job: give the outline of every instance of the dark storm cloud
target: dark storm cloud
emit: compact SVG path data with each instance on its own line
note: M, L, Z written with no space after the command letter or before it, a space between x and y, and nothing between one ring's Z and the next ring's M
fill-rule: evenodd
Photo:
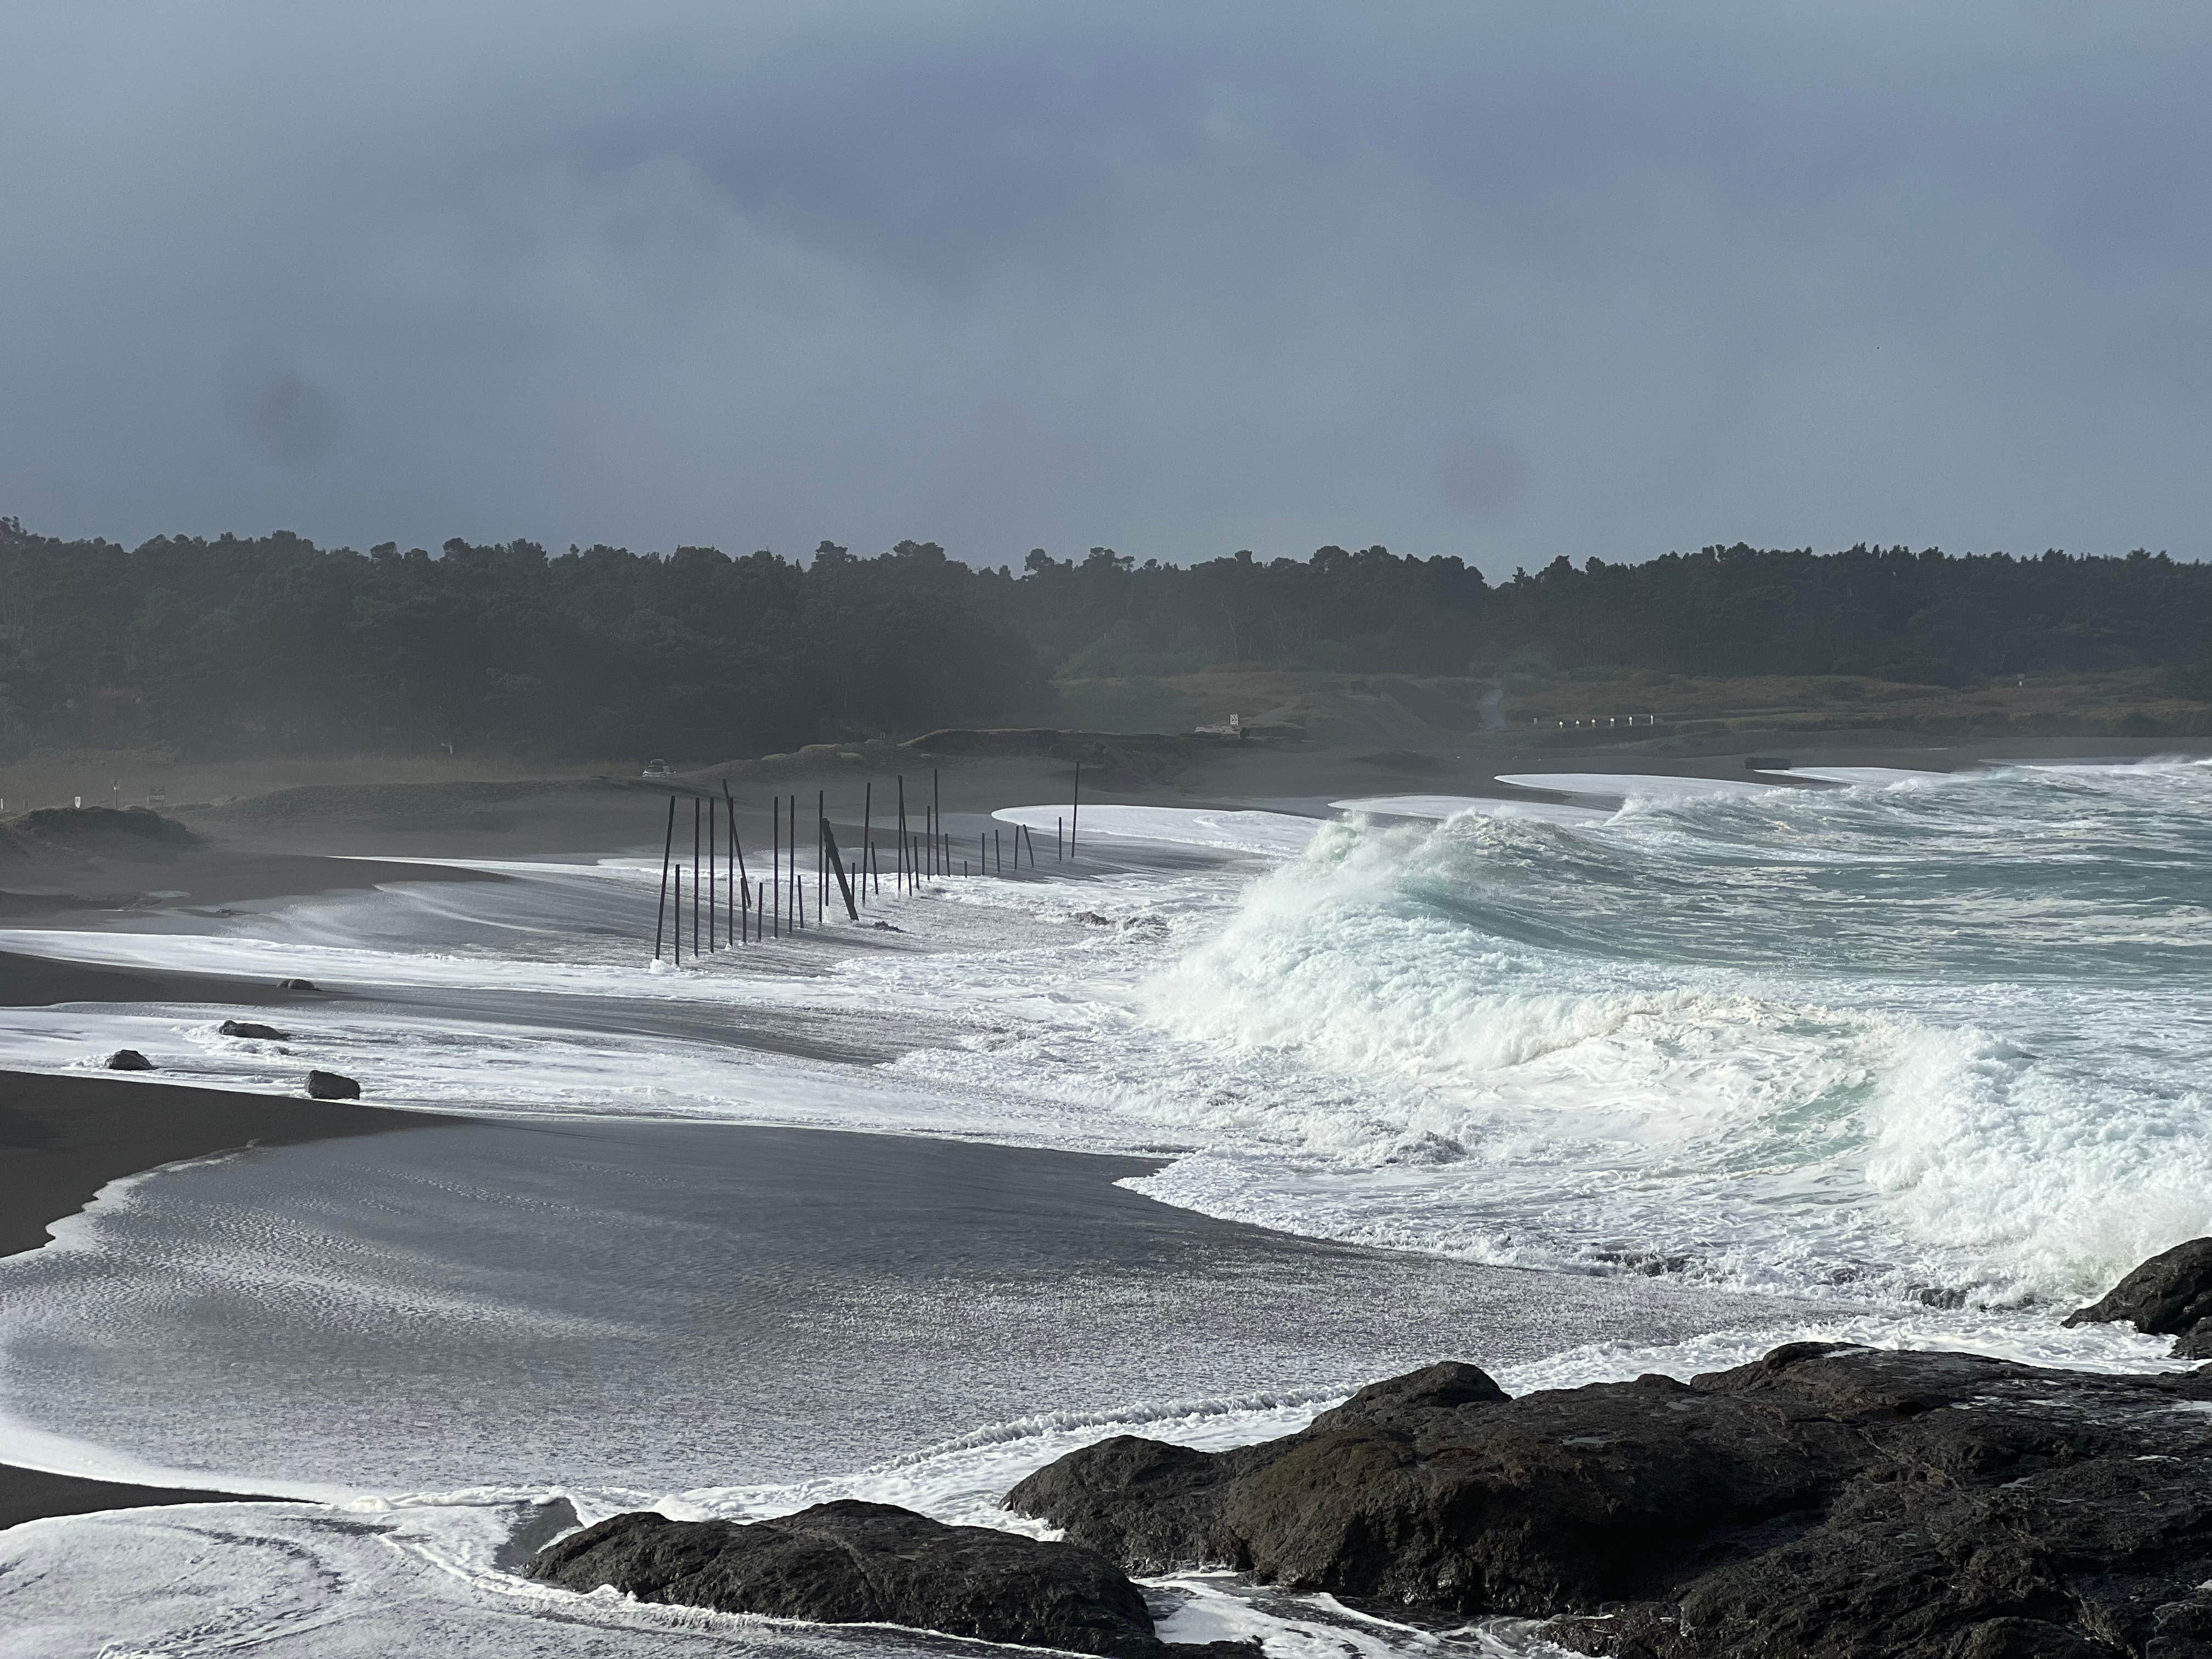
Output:
M804 550L824 535L861 550L927 535L979 562L1109 542L1144 556L1304 551L1325 540L1466 553L1494 572L1565 554L1625 558L1717 539L2207 550L2204 447L2212 433L2212 224L2195 102L2212 62L2212 27L2198 8L2064 5L960 5L285 8L210 3L164 10L88 3L19 13L0 64L0 286L12 313L0 343L0 509L58 532L291 527L333 542L505 536Z

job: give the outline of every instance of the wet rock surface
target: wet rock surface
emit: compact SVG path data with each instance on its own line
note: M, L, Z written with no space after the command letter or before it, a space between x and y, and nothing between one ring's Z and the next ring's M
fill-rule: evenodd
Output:
M112 1052L103 1063L105 1068L112 1071L144 1071L155 1069L154 1064L139 1050L123 1048Z
M2169 1334L2177 1338L2171 1352L2174 1358L2212 1358L2212 1237L2188 1241L2142 1263L2096 1303L2075 1311L2064 1322L2069 1327L2088 1322L2128 1322L2147 1334Z
M895 1506L843 1499L763 1522L677 1522L647 1511L620 1515L544 1547L527 1565L526 1576L585 1592L608 1584L643 1600L829 1623L888 1623L972 1638L1130 1659L1256 1659L1256 1650L1243 1644L1182 1645L1160 1642L1142 1594L1119 1569L1091 1550L984 1528L950 1526Z
M218 1027L219 1034L227 1036L266 1041L290 1041L290 1034L276 1028L256 1022L226 1019Z
M319 1069L310 1069L305 1087L311 1097L320 1100L343 1100L358 1099L362 1094L362 1086L357 1081L343 1075Z
M1645 1659L1802 1656L1897 1659L2027 1659L2027 1656L2212 1656L2212 1372L2124 1376L2050 1370L1969 1355L1796 1344L1735 1370L1680 1382L1662 1376L1507 1398L1474 1366L1446 1364L1370 1387L1298 1435L1213 1454L1123 1436L1069 1455L1019 1484L1006 1502L1137 1572L1224 1564L1286 1586L1363 1600L1377 1610L1548 1618L1550 1636L1577 1650Z

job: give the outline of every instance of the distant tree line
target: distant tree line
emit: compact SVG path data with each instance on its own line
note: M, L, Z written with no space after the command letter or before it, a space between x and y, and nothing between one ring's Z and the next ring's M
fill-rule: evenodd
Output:
M904 542L873 558L823 542L807 561L684 546L665 556L599 545L556 555L532 542L325 550L296 536L159 538L137 547L41 537L0 518L0 753L41 745L158 745L195 755L455 750L580 756L742 754L813 740L977 722L1050 721L1055 677L1170 674L1231 664L1435 674L1487 673L1517 658L1571 667L1608 663L1696 674L1841 673L1958 684L1980 676L2148 665L2172 666L2178 688L2212 695L2212 568L2141 551L2122 557L1965 556L1861 545L1837 554L1719 546L1632 564L1564 560L1493 586L1461 560L1324 547L1306 561L1236 556L1180 568L1095 548L1079 560L1030 552L1022 568L970 568L932 543Z

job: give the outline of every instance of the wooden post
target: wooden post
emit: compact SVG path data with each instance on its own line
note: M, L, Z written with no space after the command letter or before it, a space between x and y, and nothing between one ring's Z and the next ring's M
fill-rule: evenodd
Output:
M716 940L718 884L717 880L719 851L716 836L717 802L710 796L707 801L707 884L708 951L712 954L718 947Z
M663 944L663 928L667 902L670 863L672 852L672 838L677 799L672 793L669 799L666 830L665 836L664 856L660 878L659 894L656 912L656 933L654 959L657 963L660 959Z
M772 865L771 883L774 908L772 922L773 936L780 938L781 933L782 893L781 836L781 797L771 795Z
M699 954L699 931L700 872L701 802L695 796L694 854L694 880L692 885L692 942L695 957Z
M935 832L943 842L941 871L949 876L950 869L950 849L942 812L939 769L933 767L932 775L933 790L933 823Z
M1055 846L1057 860L1064 860L1066 854L1064 841L1065 834L1065 817L1056 815L1055 823Z
M732 848L737 868L737 878L732 889L733 923L740 944L745 943L751 908L751 889L734 817L734 804L725 779L726 819L729 826Z
M902 775L898 775L896 780L897 795L896 815L898 842L897 885L902 891L907 890L907 848L908 831L906 805L904 799Z
M830 866L835 874L842 901L851 921L858 921L859 915L851 884L848 877L831 826L825 815L819 822L819 833Z
M682 957L682 944L683 940L682 917L683 890L681 865L679 861L675 867L675 884L674 899L677 926L674 931L674 964L680 968Z
M787 840L791 853L791 872L793 884L793 918L794 931L803 927L805 921L805 889L803 877L797 856L796 826L796 792L787 799Z
M828 834L828 822L826 815L826 791L817 790L817 919L818 922L826 920L823 910L825 897L825 861L824 857L825 838Z
M1000 877L1004 875L1003 842L1003 832L994 828L992 831L993 847L997 874ZM1017 862L1018 868L1018 847Z
M869 891L869 883L875 867L874 847L872 840L872 782L871 779L864 786L864 830L860 877L862 892L865 896Z
M1068 847L1072 856L1077 846L1079 822L1080 781L1081 764L1079 760L1075 764L1074 780L1068 832Z

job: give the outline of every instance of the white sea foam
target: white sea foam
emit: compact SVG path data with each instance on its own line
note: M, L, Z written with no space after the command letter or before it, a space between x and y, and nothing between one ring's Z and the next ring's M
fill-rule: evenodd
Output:
M1602 823L1613 814L1604 809L1565 804L1504 799L1492 798L1431 794L1400 794L1347 799L1329 803L1334 810L1385 817L1443 820L1465 813L1501 817L1519 817L1566 824Z
M1194 809L1106 804L1081 806L1066 804L1004 808L992 814L1000 822L1027 827L1034 835L1055 831L1060 825L1073 825L1080 836L1102 835L1119 838L1291 857L1304 850L1318 826L1318 821L1283 813L1249 810Z
M1566 772L1498 774L1496 781L1515 787L1567 794L1572 797L1615 802L1628 800L1663 805L1727 796L1756 796L1768 792L1777 786L1740 780L1656 775Z
M1823 767L1793 767L1761 770L1761 777L1804 779L1859 787L1881 787L1946 778L1954 775L1921 769L1869 766L1830 766Z

